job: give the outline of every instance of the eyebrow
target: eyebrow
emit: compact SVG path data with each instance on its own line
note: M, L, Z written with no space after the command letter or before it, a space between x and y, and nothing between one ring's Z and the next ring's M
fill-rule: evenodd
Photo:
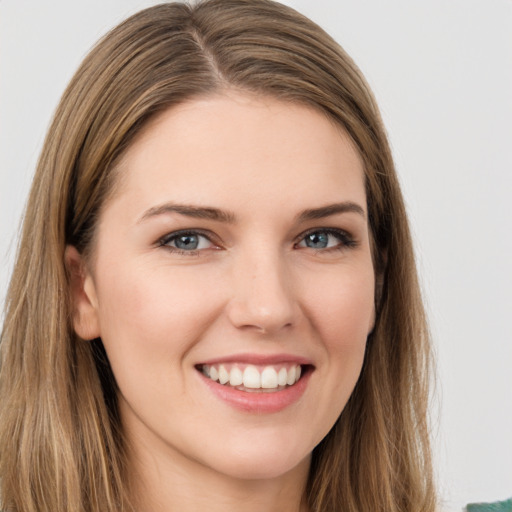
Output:
M208 207L170 203L165 204L153 207L146 211L139 220L138 224L153 217L170 213L177 213L189 217L200 219L205 219L232 224L236 223L236 215L232 212L212 207ZM316 208L305 210L296 216L298 222L317 220L338 214L347 213L355 213L360 215L366 220L366 215L364 209L356 203L348 201L346 202L336 203Z
M190 205L186 205L170 203L162 204L151 208L144 213L138 222L142 222L152 217L170 213L175 213L194 218L212 220L225 223L234 223L236 219L234 213L216 208Z
M355 213L360 215L366 220L366 215L364 209L359 204L348 201L346 202L336 203L312 209L307 209L298 215L298 221L302 222L310 220L316 220L325 218L333 215L345 213Z

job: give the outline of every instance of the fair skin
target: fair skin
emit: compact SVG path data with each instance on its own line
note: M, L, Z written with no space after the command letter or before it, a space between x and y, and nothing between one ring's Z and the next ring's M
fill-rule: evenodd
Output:
M102 338L119 388L119 407L130 450L131 484L141 512L196 511L304 511L303 495L312 451L332 427L347 402L360 373L367 337L374 323L374 273L371 254L362 163L348 136L320 113L303 106L233 91L193 100L170 109L150 122L125 154L119 166L120 182L100 213L92 256L86 263L72 246L65 255L73 276L76 332L85 339ZM221 384L219 373L233 380Z

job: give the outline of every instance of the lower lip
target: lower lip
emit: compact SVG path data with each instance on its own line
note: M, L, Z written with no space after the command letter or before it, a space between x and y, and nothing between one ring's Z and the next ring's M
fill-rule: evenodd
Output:
M231 406L244 412L259 413L275 413L281 411L299 401L299 400L304 393L311 375L312 371L308 370L296 383L281 390L272 392L262 391L246 392L227 385L223 385L206 377L198 372L203 381L216 396Z

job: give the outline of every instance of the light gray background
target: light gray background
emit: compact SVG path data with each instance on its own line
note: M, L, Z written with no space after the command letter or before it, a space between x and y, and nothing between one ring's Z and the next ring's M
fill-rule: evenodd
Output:
M415 236L419 265L438 356L437 405L433 408L435 448L439 484L446 510L457 510L469 501L502 499L512 495L512 237L510 232L512 179L512 0L392 0L385 2L378 0L288 0L287 2L322 25L345 47L365 73L381 106L405 194ZM4 298L15 246L16 232L35 164L51 114L65 86L87 50L107 29L138 9L157 3L149 0L91 0L76 2L65 0L0 0L0 303Z

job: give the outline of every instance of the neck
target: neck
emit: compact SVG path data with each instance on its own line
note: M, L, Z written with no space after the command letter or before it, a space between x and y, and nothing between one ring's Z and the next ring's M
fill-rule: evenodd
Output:
M287 473L276 477L255 479L243 479L220 473L195 461L187 459L179 453L169 454L160 454L150 457L145 453L131 454L129 466L133 469L129 477L136 512L188 512L206 509L210 512L233 512L243 510L247 512L307 512L308 508L304 499L310 461L309 457Z

